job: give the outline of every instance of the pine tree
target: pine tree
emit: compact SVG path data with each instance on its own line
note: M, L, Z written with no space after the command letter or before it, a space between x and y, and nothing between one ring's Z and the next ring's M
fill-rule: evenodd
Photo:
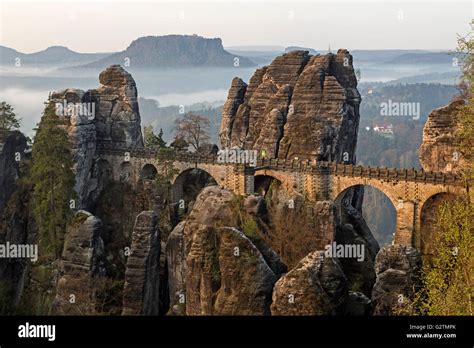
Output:
M157 141L157 145L161 148L165 148L167 144L166 145L166 141L163 140L163 135L164 133L162 128L161 127L156 140Z
M5 102L1 102L0 105L0 132L4 132L13 130L20 127L20 120L17 119L13 107Z
M144 139L145 147L151 149L156 149L165 148L166 146L166 141L163 140L163 131L161 127L157 136L156 133L155 135L152 124L148 126L144 126Z
M67 224L72 215L72 211L70 207L71 201L76 196L73 189L74 183L74 175L72 169L73 164L68 135L64 128L61 121L55 114L53 104L47 104L41 122L36 134L32 150L32 168L31 173L34 184L34 211L39 233L39 246L42 253L50 258L57 258L61 255L64 235Z

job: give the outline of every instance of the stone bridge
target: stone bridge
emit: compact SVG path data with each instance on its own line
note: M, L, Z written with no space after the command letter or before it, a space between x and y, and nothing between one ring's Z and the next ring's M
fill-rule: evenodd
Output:
M177 153L171 160L176 172L173 176L173 200L178 201L183 195L183 186L186 173L192 169L201 169L214 178L218 185L240 195L254 193L255 178L259 176L271 177L278 180L283 188L292 193L302 195L310 206L322 202L336 202L349 189L359 185L371 186L383 192L391 201L396 211L397 219L394 243L414 246L420 249L423 213L430 205L430 201L445 195L461 195L467 193L467 187L459 174L426 172L421 170L368 167L342 163L301 160L259 159L256 166L252 167L242 164L220 163L216 155L205 156L189 153ZM108 169L114 180L135 183L140 179L152 179L156 173L167 170L158 152L141 149L118 149L101 145L98 150L97 165L101 170ZM326 243L333 237L327 236Z

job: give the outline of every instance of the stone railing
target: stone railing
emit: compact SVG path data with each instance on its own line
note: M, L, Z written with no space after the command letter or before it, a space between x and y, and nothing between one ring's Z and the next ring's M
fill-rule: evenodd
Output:
M280 171L303 172L312 172L319 173L326 172L338 176L363 177L394 181L408 181L432 183L442 183L460 185L465 185L461 175L457 173L427 172L422 170L408 169L402 169L382 167L375 167L341 163L311 160L293 160L271 159L264 159L257 161L257 167L267 168Z
M224 164L218 162L216 155L204 155L196 153L153 150L140 147L136 148L131 148L124 146L118 146L114 144L102 143L97 146L98 153L103 155L122 156L129 152L131 158L148 158L171 159L182 162L203 163Z
M324 173L340 176L362 177L393 181L405 181L435 183L458 185L465 185L461 175L456 173L426 172L422 170L363 166L350 164L312 160L264 159L261 158L257 160L256 169L269 169L278 171ZM236 165L232 163L219 163L217 155L203 155L195 153L185 152L166 152L141 148L129 148L115 144L100 143L97 147L99 154L123 156L127 151L133 158L156 158L171 159L181 162L213 164L228 165Z

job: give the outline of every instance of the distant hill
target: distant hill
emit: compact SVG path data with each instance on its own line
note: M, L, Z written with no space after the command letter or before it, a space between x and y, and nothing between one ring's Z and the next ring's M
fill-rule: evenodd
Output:
M382 63L391 61L403 55L410 54L418 54L425 53L428 51L418 50L408 50L398 49L376 50L360 50L354 49L356 50L350 50L355 62L377 62Z
M233 51L250 51L269 52L283 52L285 48L284 46L272 45L249 45L247 46L230 46L226 47L226 50Z
M169 35L165 36L152 36L142 37L135 40L123 51L111 55L92 63L80 66L80 68L103 68L112 64L123 64L129 60L132 67L137 68L182 67L235 67L237 63L239 67L244 67L255 66L255 63L248 58L232 54L223 49L221 38L205 38L195 35Z
M298 50L308 51L310 53L308 54L315 55L319 53L315 50L311 48L302 47L296 46L290 46L285 48L285 53L293 51Z
M110 54L111 53L80 53L73 51L66 47L60 46L53 46L41 51L29 54L23 53L4 46L0 46L0 65L14 65L16 58L21 58L21 65L29 65L42 66L55 65L59 67L81 64L86 64L102 58Z
M360 112L361 118L360 122L362 126L372 125L372 122L383 123L397 123L406 121L407 117L384 117L380 115L381 103L385 103L389 100L396 102L418 102L420 106L420 122L424 122L432 110L448 103L459 92L455 86L449 85L429 83L400 84L385 84L372 87L367 83L358 88L363 100L360 106ZM412 118L407 121L412 123Z
M404 84L425 83L439 83L443 84L454 85L458 83L460 75L460 71L455 71L451 72L446 72L440 73L438 72L412 76L400 78L396 80L386 82L387 85L392 84L400 84L400 83Z
M160 128L163 129L164 133L163 139L169 143L174 137L175 120L183 115L179 113L180 109L178 105L173 105L161 107L157 100L150 98L146 98L138 97L142 126L152 125L157 133ZM199 114L208 117L210 121L210 130L211 142L218 144L219 142L218 135L220 126L222 109L224 101L220 102L210 103L205 102L192 104L186 106L186 111L191 111Z
M226 50L233 54L249 58L253 62L259 65L266 65L270 64L272 60L283 53L283 49L278 51L262 50L243 50L230 48Z
M403 54L394 58L387 62L389 64L451 64L453 60L454 56L449 54L448 52L423 52L421 53L409 53Z

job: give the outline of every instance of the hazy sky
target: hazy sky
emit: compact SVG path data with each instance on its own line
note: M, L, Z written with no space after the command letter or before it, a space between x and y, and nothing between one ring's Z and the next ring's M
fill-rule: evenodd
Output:
M0 0L0 44L28 53L41 50L51 45L61 45L80 52L103 52L124 50L135 38L150 35L181 34L196 34L206 37L222 37L224 46L249 45L275 45L286 46L295 45L325 50L330 44L333 49L344 47L350 49L383 49L396 48L419 49L453 49L456 45L456 33L467 33L473 13L473 4L471 0L415 1L337 1L279 1L275 0L261 1L117 1L40 1Z

